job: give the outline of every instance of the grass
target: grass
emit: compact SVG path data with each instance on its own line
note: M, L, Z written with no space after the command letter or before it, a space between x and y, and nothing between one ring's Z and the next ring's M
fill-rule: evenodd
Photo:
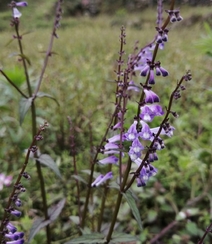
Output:
M83 167L88 151L88 124L92 120L94 139L97 143L102 135L113 107L114 95L114 86L112 82L115 78L116 60L118 56L120 28L122 24L126 25L127 40L126 53L131 53L137 39L142 47L151 40L155 34L155 11L151 8L139 13L118 12L113 16L102 15L95 18L83 17L74 18L64 17L61 27L58 31L59 39L55 41L54 50L56 54L52 56L40 90L54 96L60 104L59 108L54 101L44 98L37 100L38 110L38 121L47 120L51 126L49 134L45 136L43 148L53 156L66 174L70 163L69 152L69 130L66 116L71 116L79 133L76 144L79 151L80 167ZM141 238L150 238L153 233L157 233L170 222L181 209L188 208L186 204L188 199L193 199L204 191L205 184L209 186L211 155L210 148L212 135L211 126L211 107L211 77L207 71L211 65L211 60L201 54L201 51L197 49L196 44L204 33L203 23L199 22L192 24L188 21L192 16L198 15L207 16L211 10L205 7L191 8L181 6L181 14L186 21L172 26L169 35L169 41L164 51L159 52L158 58L164 68L168 69L170 76L163 80L158 79L156 90L160 96L167 96L172 90L176 83L187 70L191 70L193 79L187 86L187 90L175 107L180 116L174 123L176 130L176 136L166 141L168 150L160 152L160 161L154 165L159 168L158 181L152 182L149 187L142 189L133 189L142 201L139 205L144 221L144 233L140 233ZM2 112L0 122L1 127L0 134L3 139L0 143L1 147L0 151L1 159L0 163L5 171L12 172L18 170L18 163L22 163L23 157L22 152L27 146L30 141L30 115L26 119L21 129L18 124L18 107L19 97L15 92L1 77L0 84L3 92L1 104ZM49 10L53 4L47 1L38 3L33 1L23 12L21 27L23 33L33 31L23 37L25 52L31 61L30 72L31 79L36 83L42 63L51 30L53 16ZM192 223L197 223L198 227L190 226L188 222L182 222L180 228L170 233L165 243L181 243L178 239L189 235L193 238L187 243L194 243L197 236L192 231L197 228L199 237L210 221L209 213L211 209L208 198L193 206L200 209L199 215L193 216ZM2 31L0 41L1 53L0 66L14 74L14 71L21 69L21 65L17 60L17 44L14 39L10 44L5 46L12 38L13 31L9 25L9 13L2 13ZM49 184L49 203L59 189L53 183L51 178L46 177ZM39 208L39 200L35 201L37 197L37 186L35 182L30 197L35 200L33 208ZM22 221L22 227L28 231L32 217L28 217L27 212ZM130 226L120 215L121 230L129 230ZM64 234L59 234L58 228L55 232L55 237L64 238ZM26 212L30 211L32 203L26 204ZM136 223L129 219L136 230ZM142 82L141 77L137 77L137 82ZM69 175L64 179L70 183ZM39 243L40 233L35 242ZM72 214L70 208L66 216ZM164 107L169 98L165 98ZM127 206L122 212L128 212ZM35 174L34 169L30 168L31 172ZM23 90L27 88L22 85Z

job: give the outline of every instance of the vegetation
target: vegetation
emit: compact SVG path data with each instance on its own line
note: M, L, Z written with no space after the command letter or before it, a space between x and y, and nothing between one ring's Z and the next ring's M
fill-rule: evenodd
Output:
M62 19L60 29L56 31L59 37L55 42L40 91L51 96L36 98L37 115L36 120L38 125L47 120L50 126L39 145L43 154L50 154L60 171L62 178L55 176L54 170L50 171L48 167L43 167L48 207L66 197L66 204L56 221L51 224L52 236L52 243L64 243L78 236L79 232L76 219L79 213L76 194L77 188L74 176L73 156L76 156L79 177L88 178L84 170L89 168L90 149L100 143L114 108L115 73L119 48L120 26L126 26L126 38L125 53L131 54L138 39L140 47L146 45L155 35L156 10L151 7L140 13L129 13L123 9L119 9L112 16L100 15L94 18L83 16L73 18L67 17ZM120 233L128 233L138 238L137 243L155 243L153 238L159 234L158 243L197 243L211 222L212 214L212 196L210 191L212 184L212 150L211 152L212 136L211 122L212 118L211 83L211 42L201 44L204 39L211 40L210 8L205 7L192 8L183 6L180 10L184 20L171 26L168 43L163 51L159 51L157 59L169 70L169 75L166 79L158 78L154 90L162 99L162 107L167 106L170 94L183 74L190 69L193 79L187 83L186 90L172 108L179 114L179 118L170 121L175 128L175 136L165 140L166 148L158 153L160 159L153 164L158 170L157 175L152 178L144 188L137 188L136 184L132 185L132 190L135 196L142 222L142 230L140 230L127 202L124 202L119 212L116 231ZM25 158L24 152L31 143L31 115L28 111L21 126L19 109L20 95L1 75L0 80L1 97L0 102L1 115L0 120L0 163L1 171L16 178ZM54 17L51 13L52 5L51 1L33 1L22 13L20 29L23 36L24 51L29 60L28 70L32 87L36 87L48 44ZM10 11L1 13L1 36L0 40L1 52L0 67L5 73L23 92L27 91L22 63L19 61L17 41L13 37L13 28L9 26ZM35 219L42 215L42 204L34 159L30 159L27 170L32 179L24 185L27 190L22 196L22 216L19 221L15 220L16 226L29 237L31 228ZM84 233L96 228L95 224L100 212L101 189L96 188L89 210ZM110 189L103 219L105 230L110 220L110 213L115 204L117 191ZM1 201L0 216L3 216L5 205L12 187L1 190ZM42 229L34 237L30 244L44 243L46 232ZM81 210L84 204L87 189L84 183L79 180L81 191ZM130 104L129 112L132 119L136 111L136 104ZM212 237L209 232L204 243L211 243ZM73 131L76 153L71 146ZM140 76L136 76L135 81L140 84ZM71 117L72 132L67 116ZM96 171L104 170L100 165ZM162 235L163 228L167 228L164 235ZM138 98L132 98L136 103Z

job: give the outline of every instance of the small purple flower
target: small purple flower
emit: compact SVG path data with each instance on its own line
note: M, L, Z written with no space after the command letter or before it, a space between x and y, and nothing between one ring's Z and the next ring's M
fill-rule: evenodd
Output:
M149 87L144 87L144 92L146 96L145 98L145 102L148 103L152 103L159 102L160 100L157 94L152 91L151 90Z
M134 81L130 81L128 86L127 90L132 90L136 92L140 92L141 88L135 85Z
M112 150L104 151L106 150L101 150L101 153L106 154L118 154L121 152L118 150Z
M141 152L144 148L142 144L141 143L137 137L132 143L131 149L136 153L137 153Z
M148 125L148 124L141 120L140 122L142 126L141 133L140 131L139 135L143 140L150 140L151 136L152 138L152 133Z
M167 10L165 11L169 14L170 20L171 23L175 23L174 22L183 20L182 16L180 16L180 11L178 10Z
M147 62L143 67L140 72L140 75L144 77L147 75L150 69L150 62L148 59Z
M20 217L21 216L21 212L15 209L10 209L9 212L13 215L17 217Z
M142 151L144 148L142 144L140 142L138 138L136 138L133 142L128 153L132 161L134 161L141 157Z
M154 73L154 72L153 68L150 68L150 72L149 77L148 84L155 84Z
M165 130L166 129L162 128L160 135L165 135L169 137L172 137L173 135L173 131L176 129L172 126L170 126L169 129ZM156 135L160 127L154 127L156 128L151 128L151 132L155 134Z
M160 66L160 62L159 61L155 63L156 75L158 76L162 75L164 77L168 76L168 74L169 74L167 70L166 70L162 67Z
M101 175L97 177L95 181L91 184L92 187L96 187L103 183L107 180L112 178L113 176L112 172L108 172L105 176Z
M119 160L116 156L112 155L113 156L110 156L101 160L99 160L99 163L104 164L116 164L116 166Z
M120 134L119 134L112 136L112 137L107 139L106 141L109 143L113 143L117 141L120 141ZM124 140L124 136L123 135L122 140Z
M150 164L146 164L148 165L144 165L140 172L139 176L137 178L137 186L140 187L145 186L150 177L156 175L157 171L158 171L155 167Z
M127 141L131 141L136 140L134 139L138 137L138 132L136 126L137 128L137 123L138 123L135 119L133 123L125 134L125 137Z
M15 233L17 230L18 229L9 222L8 223L6 226L6 228L10 231L8 232Z
M120 147L114 143L108 143L106 145L105 143L104 149L106 150L117 149Z
M148 161L151 162L153 162L158 160L158 156L157 156L156 152L152 152L150 153L149 154Z
M113 129L114 130L122 128L121 127L121 122L119 122L110 129Z
M128 153L128 155L129 155L131 160L134 162L139 158L141 157L141 152L135 152L131 147Z
M18 197L15 201L15 205L18 207L22 206L22 203L20 199Z
M28 6L28 3L24 1L22 2L17 2L16 5L18 7L24 7Z
M12 12L13 18L18 19L22 16L21 12L15 7L24 7L28 6L27 2L20 2L16 3L14 0L9 6L12 7Z
M5 238L6 237L12 240L18 240L23 238L24 237L24 233L22 232L14 232L16 233L11 233L5 234Z
M141 107L141 112L139 116L140 118L141 119L146 122L151 122L155 116L155 113L150 109L149 105L144 105L146 106Z

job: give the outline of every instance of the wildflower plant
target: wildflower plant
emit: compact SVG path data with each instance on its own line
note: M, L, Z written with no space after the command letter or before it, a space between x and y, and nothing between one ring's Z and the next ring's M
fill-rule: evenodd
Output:
M123 203L127 202L137 223L138 229L142 229L141 217L136 204L137 199L134 194L133 188L148 187L149 182L156 177L159 170L154 164L156 160L160 162L160 151L166 149L166 143L165 138L174 136L175 130L173 119L179 116L174 107L175 101L181 98L181 94L186 88L187 83L193 78L189 70L172 82L168 80L170 76L168 68L158 58L158 52L165 52L165 48L168 43L170 32L169 26L183 20L179 10L175 8L175 0L171 1L170 8L165 11L166 17L163 22L163 9L162 0L158 0L157 9L157 25L153 31L155 35L153 39L143 47L138 47L138 42L135 46L134 52L126 58L125 46L127 38L125 28L121 26L120 37L120 46L118 51L115 85L114 111L109 119L107 127L98 146L93 145L92 136L90 132L90 168L86 165L83 171L89 175L84 178L80 176L77 161L76 132L72 118L68 116L68 121L70 128L70 146L74 171L72 177L76 184L76 199L75 203L78 207L76 216L65 216L77 224L77 232L67 237L63 240L57 240L61 243L127 243L138 240L137 236L116 232L118 216ZM66 201L64 197L56 206L47 207L47 193L45 187L45 179L43 175L41 163L53 170L59 177L62 183L61 174L51 156L38 151L37 142L43 139L42 133L48 126L47 121L37 129L37 116L35 102L39 97L53 97L40 91L49 58L53 56L53 41L58 38L57 31L60 25L62 10L61 5L63 0L58 0L53 27L40 74L34 90L28 69L31 62L24 51L22 43L24 36L20 34L20 28L21 15L20 8L28 6L27 2L18 2L12 1L9 5L12 12L11 24L15 32L13 39L17 41L19 50L19 60L22 64L26 79L27 91L22 91L7 75L2 68L0 72L21 96L20 107L20 123L23 123L26 113L31 110L32 143L27 151L24 163L14 184L6 205L0 228L0 243L15 244L20 244L25 242L24 232L18 230L11 220L11 216L20 217L22 204L21 196L26 190L24 180L30 180L31 176L26 172L30 156L35 162L38 179L40 183L40 191L43 207L43 217L36 220L31 229L28 239L28 243L41 228L46 228L46 243L50 244L52 240L50 224L60 215ZM167 98L157 95L158 77L165 79L165 84L173 87L167 105L160 101ZM107 200L110 201L109 191L115 192L114 208L105 222ZM0 173L0 188L11 183L11 178ZM99 207L98 214L96 214L94 196L98 191L102 192ZM137 108L132 118L129 104ZM90 123L88 130L92 131ZM64 188L68 186L63 182ZM84 195L83 189L87 189Z

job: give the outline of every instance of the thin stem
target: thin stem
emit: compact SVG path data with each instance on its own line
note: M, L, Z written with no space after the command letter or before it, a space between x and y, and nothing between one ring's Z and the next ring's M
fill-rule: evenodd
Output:
M107 235L107 242L105 243L109 243L111 239L114 228L117 218L120 207L122 200L123 194L122 194L124 191L125 185L126 185L130 170L131 170L131 160L132 159L128 158L128 162L126 171L125 172L124 178L121 186L121 189L118 194L118 197L117 197L115 209L113 213L113 217L111 223L110 228Z
M74 130L74 126L73 126L71 118L68 115L68 120L70 127L70 141L71 145L70 146L73 160L74 168L74 173L77 177L78 174L76 158L76 152L75 143L74 136L75 138ZM80 202L80 192L79 181L76 179L77 194L76 194L78 206L79 223L79 226L81 226L81 219Z
M32 92L30 82L27 66L26 60L25 57L23 50L22 44L21 39L22 41L22 36L20 36L19 31L19 19L16 23L15 21L15 29L17 37L19 48L20 51L23 64L25 76L26 78L27 85L29 96L30 97L32 96Z
M52 54L52 50L53 46L54 38L57 37L56 30L59 23L59 21L61 13L61 0L58 0L57 4L57 8L56 11L54 24L52 33L50 39L49 45L47 50L46 53L44 61L40 75L38 81L38 83L33 95L35 99L38 92L40 88L43 78L45 71L46 70L49 58Z
M0 69L0 71L2 74L11 85L24 97L27 99L28 98L27 95L24 94L13 82L14 81L10 81L12 80L3 72L4 71Z

